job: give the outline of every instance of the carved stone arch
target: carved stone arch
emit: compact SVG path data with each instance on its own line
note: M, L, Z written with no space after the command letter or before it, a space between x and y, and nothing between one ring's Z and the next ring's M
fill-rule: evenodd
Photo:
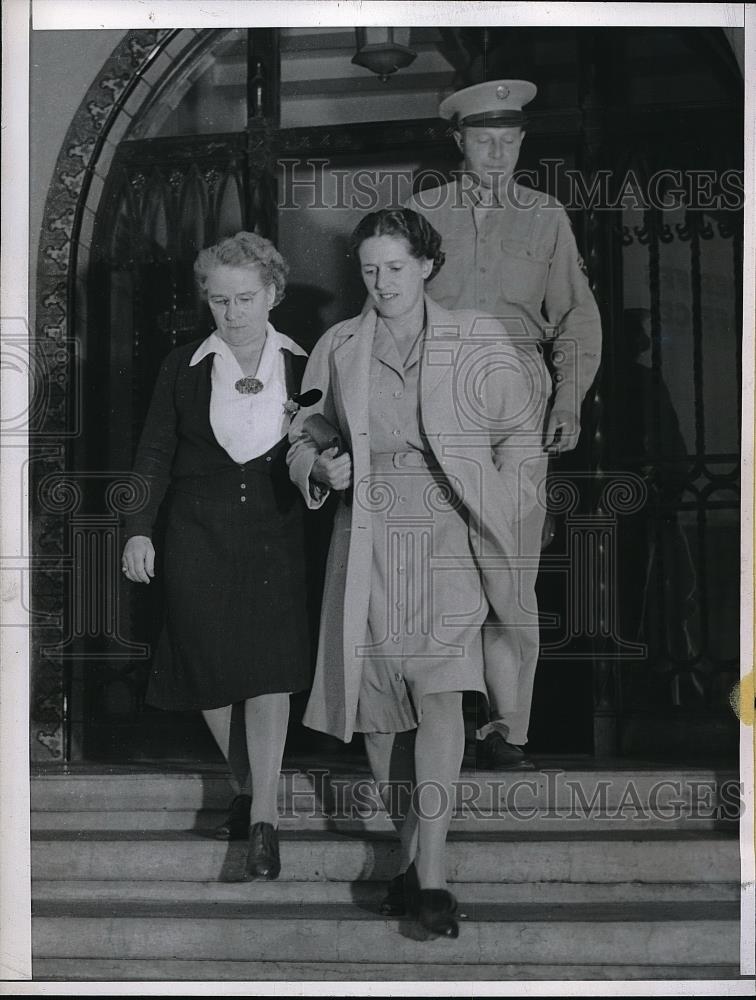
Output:
M36 562L33 581L32 638L31 757L39 762L67 759L65 715L70 704L65 655L70 619L72 556L70 549L70 513L63 516L45 504L40 486L51 474L70 475L72 446L82 430L77 401L81 376L81 345L86 341L87 313L85 286L93 229L106 177L118 144L180 66L216 32L199 32L194 29L128 31L94 78L71 121L56 162L43 213L37 261L37 284L34 340L35 370L39 372L38 391L44 403L36 408L30 432L30 511L32 518L32 551Z

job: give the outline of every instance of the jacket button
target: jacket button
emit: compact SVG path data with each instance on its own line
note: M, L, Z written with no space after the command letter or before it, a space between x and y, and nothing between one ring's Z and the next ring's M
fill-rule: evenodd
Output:
M242 503L246 502L246 496L242 496L241 495L240 500Z
M240 487L242 490L246 489L246 483L242 483L241 482Z

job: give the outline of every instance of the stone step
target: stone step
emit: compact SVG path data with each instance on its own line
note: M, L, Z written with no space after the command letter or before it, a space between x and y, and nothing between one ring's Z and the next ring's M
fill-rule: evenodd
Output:
M501 773L464 770L457 785L457 812L453 821L456 829L545 831L586 829L612 831L624 825L632 829L725 829L736 825L740 804L740 788L735 774L697 768L668 771L632 768L619 770L543 768L539 770ZM232 793L225 775L214 772L147 773L107 771L101 773L38 775L31 780L32 828L36 830L126 830L211 829L224 817ZM285 770L278 789L282 828L329 829L391 829L369 772L353 768Z
M622 831L609 835L584 833L523 835L511 833L465 835L452 831L448 843L448 877L455 882L526 883L534 882L659 883L737 882L739 878L739 847L737 837L722 833L689 833L685 831L644 831L640 836ZM36 833L32 838L32 874L40 880L159 880L201 882L239 880L247 853L245 842L221 843L191 832L139 833L84 832ZM398 843L391 835L371 834L356 836L304 831L281 832L282 878L289 881L354 881L390 878L396 871Z
M545 812L532 816L505 814L475 813L465 810L454 814L451 829L461 832L520 832L525 839L533 834L557 831L592 831L610 834L620 830L642 831L664 829L672 830L727 831L734 826L732 821L718 819L709 815L686 815L666 820L648 815L607 813L586 815L557 811ZM87 831L130 832L191 831L208 835L226 819L227 809L219 810L128 811L34 812L31 816L31 831L41 833ZM386 812L377 812L362 819L315 815L280 815L280 830L328 831L357 834L363 832L390 833L395 829Z
M302 963L354 963L356 956L370 956L370 963L414 964L425 963L452 966L463 963L546 965L644 965L648 967L737 965L739 948L739 905L735 903L672 903L539 905L535 904L469 906L457 940L425 940L412 921L386 920L367 910L345 904L303 905L264 904L254 901L235 904L193 903L184 907L156 902L37 903L33 915L33 952L37 959L164 959L288 963L294 955Z
M303 981L362 982L416 981L428 985L434 982L467 981L504 982L522 980L532 981L587 980L614 981L621 980L738 980L739 968L736 964L651 966L647 964L582 965L573 963L532 963L488 964L473 962L448 965L423 963L286 962L266 961L259 962L155 959L123 959L37 958L33 964L34 981L74 981L125 982L190 981L208 983L272 981L287 982Z
M34 903L61 902L136 902L143 901L190 905L196 902L223 905L244 900L262 903L297 903L301 904L352 903L374 909L376 913L388 885L382 881L347 882L343 881L307 882L288 881L241 883L159 881L72 881L34 879L31 885ZM550 881L522 883L491 883L469 882L449 883L463 908L468 902L505 904L524 903L554 904L624 902L734 902L740 899L740 887L737 882L644 883L636 882L611 883Z

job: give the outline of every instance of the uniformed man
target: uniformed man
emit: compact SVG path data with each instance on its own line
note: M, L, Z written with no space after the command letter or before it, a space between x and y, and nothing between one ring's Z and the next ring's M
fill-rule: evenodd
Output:
M514 183L513 176L525 131L526 118L523 108L538 91L533 83L520 80L498 80L471 86L448 97L440 104L440 115L455 122L454 138L464 158L464 169L451 184L415 194L407 206L425 215L442 236L447 261L428 288L431 296L447 309L472 308L501 319L506 328L518 330L541 344L551 341L552 392L543 437L544 453L553 454L574 449L580 433L580 407L599 366L601 341L600 318L565 210L553 197ZM526 743L538 649L537 628L521 629L518 647L503 657L488 657L486 674L491 720L476 733L479 764L498 769L528 765L522 746ZM536 566L539 551L554 533L542 507L539 516L530 519L521 537ZM534 592L537 569L521 582Z

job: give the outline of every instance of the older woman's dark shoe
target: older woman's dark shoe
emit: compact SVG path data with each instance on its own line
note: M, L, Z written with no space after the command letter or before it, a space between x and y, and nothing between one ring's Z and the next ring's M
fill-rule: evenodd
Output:
M279 853L278 835L277 831L271 824L264 822L258 822L250 829L248 853L245 870L245 880L274 880L278 878L281 869Z
M393 878L389 884L386 894L380 904L379 910L382 916L395 917L404 916L407 911L405 896L405 874L401 873Z
M421 889L415 867L413 862L405 874L405 899L408 913L427 931L437 937L457 938L459 934L458 924L455 918L458 903L452 893L442 889Z
M231 803L229 813L225 820L212 832L216 840L226 841L245 840L249 837L251 796L242 794L236 796Z

